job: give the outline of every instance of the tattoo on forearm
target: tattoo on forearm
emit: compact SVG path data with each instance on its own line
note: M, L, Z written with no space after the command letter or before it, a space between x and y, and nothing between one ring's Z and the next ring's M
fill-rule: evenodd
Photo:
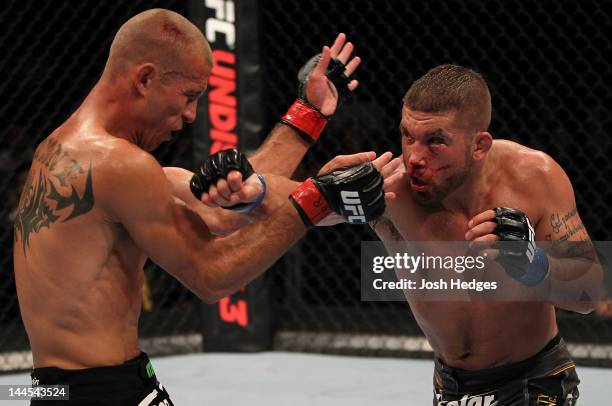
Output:
M37 150L33 160L41 165L34 165L29 173L20 198L14 225L14 237L15 241L21 240L25 255L29 246L30 236L39 232L43 227L50 228L52 224L59 221L64 222L89 212L94 207L94 200L91 161L84 180L85 186L81 196L75 188L75 184L82 184L85 171L75 159L66 159L69 155L55 139L49 137Z

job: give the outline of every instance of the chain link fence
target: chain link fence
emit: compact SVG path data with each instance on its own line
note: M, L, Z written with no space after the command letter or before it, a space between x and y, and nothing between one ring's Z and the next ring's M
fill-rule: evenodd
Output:
M298 179L311 175L332 156L366 150L399 152L400 136L397 129L400 117L401 100L410 83L435 65L448 62L472 66L484 74L492 91L494 110L491 132L498 138L508 138L547 152L561 164L573 182L580 213L593 240L610 240L612 188L610 157L612 152L610 106L611 92L610 0L512 1L495 0L372 1L262 0L259 13L267 123L263 128L271 128L295 97L295 74L301 65L339 32L347 33L363 62L358 74L360 86L355 97L343 106L299 168ZM12 221L16 203L35 146L77 107L101 73L114 32L126 19L145 9L162 6L186 15L186 0L152 0L145 3L110 0L104 2L8 0L0 11L1 93L4 102L0 108L0 250L0 370L22 369L31 366L25 332L19 316L12 266ZM427 345L406 303L360 302L359 242L377 239L367 228L339 226L313 231L276 264L268 277L272 285L278 348L310 351L388 355L426 355ZM179 283L152 264L146 264L147 283L141 327L144 349L156 354L201 349L200 303ZM583 344L574 352L584 359L611 361L612 354L590 344L612 344L612 319L596 314L585 316L559 313L560 328L569 341ZM188 132L155 153L162 164L193 168L192 137Z
M400 2L385 1L369 2L298 0L271 0L263 2L262 20L268 127L272 125L291 102L295 93L295 71L324 44L330 44L338 32L345 32L364 61L357 74L360 84L355 96L333 119L324 136L308 154L300 169L300 178L313 175L319 167L335 155L367 150L400 152L399 123L403 96L411 83L431 68L442 63L454 63L475 68L488 80L493 100L493 118L491 130L494 137L513 140L548 153L565 169L574 186L579 212L593 240L610 240L612 188L610 155L612 151L610 103L612 96L611 57L609 1L529 1L439 0ZM314 231L284 259L274 274L274 297L280 332L276 343L282 348L325 352L431 356L407 305L403 303L364 303L360 301L360 241L377 240L376 236L367 228L340 226L329 229ZM558 312L560 328L567 340L581 344L573 349L576 356L597 364L612 362L612 320L600 314L582 315ZM607 347L588 346L583 343L607 343Z

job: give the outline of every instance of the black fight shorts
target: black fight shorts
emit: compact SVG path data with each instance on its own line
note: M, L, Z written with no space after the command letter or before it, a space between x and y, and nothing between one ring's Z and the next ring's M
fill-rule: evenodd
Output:
M46 405L59 406L64 405L79 406L83 405L98 406L173 406L166 389L158 382L150 361L146 353L141 353L139 356L120 365L73 370L66 370L54 367L46 367L33 369L31 373L33 386L68 385L68 400L31 400L32 406Z
M572 360L563 340L557 334L539 353L521 362L475 371L468 371L450 367L443 364L439 357L435 359L433 406L575 406L579 395L578 388L579 380L575 370L575 364Z

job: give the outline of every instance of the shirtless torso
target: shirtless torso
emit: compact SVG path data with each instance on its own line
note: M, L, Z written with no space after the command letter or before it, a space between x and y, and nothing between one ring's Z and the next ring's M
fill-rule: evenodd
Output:
M580 225L575 228L580 232L572 238L588 238L577 215L571 216L575 210L573 194L560 201L555 201L559 193L549 193L559 183L565 179L560 169L552 159L544 154L511 142L501 140L494 141L484 170L483 183L478 187L479 193L467 210L433 207L419 204L413 199L408 181L396 189L397 198L389 203L385 219L375 224L375 231L383 241L403 240L410 241L465 241L469 220L477 214L499 206L512 207L523 211L531 220L536 232L536 240L564 239L563 230L554 230L551 224L552 216L570 214L570 220ZM474 370L517 362L532 356L545 346L557 332L554 305L546 302L465 302L417 301L406 291L406 296L416 319L434 350L447 365L463 369Z
M37 149L20 204L16 224L14 258L21 313L30 338L35 367L54 365L63 368L82 368L93 366L118 364L139 354L137 327L142 295L144 255L121 225L103 208L104 192L103 166L109 166L116 149L137 149L124 140L106 135L85 135L69 121L41 143Z
M14 266L20 309L30 342L35 369L46 367L77 369L119 365L139 355L138 327L144 278L142 267L148 257L205 302L213 303L243 287L270 267L281 255L307 232L303 219L287 197L298 184L278 175L290 176L309 147L291 126L277 125L253 159L259 173L266 173L268 192L256 209L247 214L207 207L190 192L189 182L193 173L177 168L162 168L150 152L196 118L198 100L206 89L213 64L212 51L200 30L185 18L168 10L152 9L134 16L117 31L103 75L76 111L37 147L17 211L14 236ZM314 104L326 115L334 114L338 93L331 90L325 75L330 58L335 56L347 64L348 75L358 67L360 58L350 58L352 46L341 33L317 66L307 85ZM233 204L254 201L260 192L232 170L215 185L218 199L222 189L239 197ZM367 153L335 158L328 165L328 170L356 165L375 158ZM390 156L373 162L378 171L390 161ZM358 82L351 81L348 90L354 90ZM230 234L224 239L215 238L215 234ZM277 160L287 154L292 159Z

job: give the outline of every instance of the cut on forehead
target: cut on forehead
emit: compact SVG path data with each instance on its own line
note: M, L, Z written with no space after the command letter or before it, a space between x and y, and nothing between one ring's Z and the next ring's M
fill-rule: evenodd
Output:
M151 9L136 15L122 25L115 36L111 47L108 64L115 68L125 67L130 64L146 62L151 62L165 69L170 70L178 65L186 64L186 58L190 55L195 54L203 57L209 68L212 67L212 53L208 43L198 28L187 19L179 14L169 10L161 9Z

